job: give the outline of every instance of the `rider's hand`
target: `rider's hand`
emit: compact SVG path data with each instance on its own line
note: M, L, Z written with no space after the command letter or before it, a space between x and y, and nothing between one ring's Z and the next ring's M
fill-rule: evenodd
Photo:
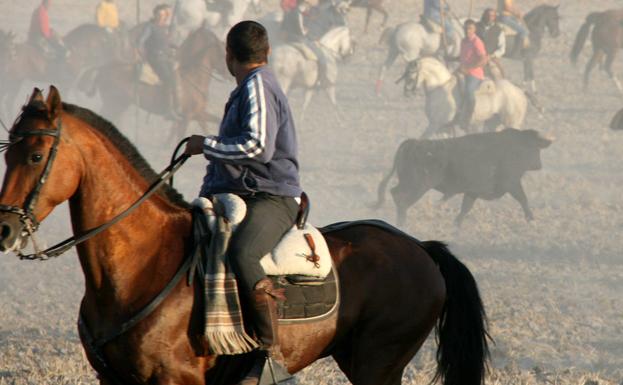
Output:
M200 135L191 135L186 145L186 147L184 153L188 155L192 155L201 154L203 153L203 144L205 140L205 137Z

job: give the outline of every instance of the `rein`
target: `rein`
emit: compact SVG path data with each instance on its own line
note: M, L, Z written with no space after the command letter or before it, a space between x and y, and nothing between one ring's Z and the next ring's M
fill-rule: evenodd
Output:
M0 142L0 152L5 151L8 147L29 136L54 136L54 141L50 149L47 161L43 171L37 183L27 198L23 208L14 206L0 205L0 213L12 213L18 215L35 247L35 253L25 255L18 250L17 254L21 260L47 260L61 255L73 247L90 239L122 220L156 192L174 175L190 156L186 154L175 157L182 144L186 142L187 138L181 141L176 148L170 163L165 169L158 174L157 178L150 186L143 195L130 206L109 221L87 231L79 236L75 235L57 244L42 251L38 249L33 236L39 225L33 213L40 192L48 177L60 143L62 124L59 118L56 130L52 129L38 130L23 130L10 135L19 139Z

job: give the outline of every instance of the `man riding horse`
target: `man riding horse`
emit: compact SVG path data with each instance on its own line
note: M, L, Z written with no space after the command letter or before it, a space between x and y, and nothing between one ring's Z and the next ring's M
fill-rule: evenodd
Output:
M512 57L518 53L521 48L527 48L529 45L529 31L525 25L523 19L523 14L514 4L514 0L498 0L498 12L500 15L500 22L506 25L513 30L517 32L517 42L514 46L513 52L508 53Z
M166 4L160 4L153 9L153 17L147 25L139 41L139 48L141 55L149 64L160 79L168 102L169 117L175 121L180 116L179 107L179 97L177 89L177 83L175 67L175 53L172 32L169 26L169 22L171 14L171 7Z
M51 28L49 18L49 10L51 6L51 0L42 0L41 4L35 9L32 15L28 36L28 41L29 43L42 48L46 51L51 50L57 59L63 60L67 54L67 51L60 36Z
M320 85L328 83L327 74L327 60L322 50L320 49L318 41L322 36L316 36L319 34L314 32L309 28L310 20L307 15L312 12L314 4L307 0L299 0L296 8L285 14L282 24L282 30L285 32L286 42L291 42L303 44L312 50L317 59L318 65L318 84Z
M504 71L501 63L501 59L504 55L506 51L506 40L505 35L501 27L497 21L497 13L495 9L489 8L484 11L480 21L477 24L477 34L483 42L488 56L488 64L486 68L488 75L495 79L504 77Z
M476 23L469 18L464 24L465 37L461 43L459 71L464 75L463 100L455 120L463 130L467 131L471 122L473 113L476 105L476 93L484 79L484 67L487 62L487 55L484 44L476 33Z
M242 383L246 385L258 383L266 357L274 358L279 366L284 364L277 333L277 313L275 300L285 300L283 291L274 289L272 282L266 276L259 260L273 249L282 236L294 225L298 210L297 198L301 195L295 126L287 100L272 72L266 67L270 50L267 33L263 26L254 21L243 21L232 27L226 38L226 60L229 71L236 78L237 87L232 93L226 105L225 113L217 136L191 136L185 150L187 154L202 154L210 161L201 191L201 196L206 197L221 193L233 193L241 197L247 205L246 216L234 233L228 252L228 258L235 273L251 318L260 346L260 352L253 367Z

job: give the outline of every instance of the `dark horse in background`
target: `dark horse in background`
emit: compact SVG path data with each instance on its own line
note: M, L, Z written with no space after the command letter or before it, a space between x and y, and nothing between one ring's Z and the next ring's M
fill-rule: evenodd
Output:
M175 121L171 136L179 137L183 136L190 122L196 120L205 132L208 124L219 120L207 112L209 85L215 74L225 77L229 74L224 63L225 47L215 34L206 28L200 27L191 33L177 50L178 68L179 107L182 116L181 120ZM98 92L103 104L101 111L103 115L119 125L123 114L133 104L152 114L165 116L169 108L169 96L163 93L161 86L148 84L138 81L138 63L114 62L90 71L81 82L90 83L87 93L91 96Z
M518 44L522 44L517 37L507 39L506 53L510 53L515 52L514 56L505 56L510 59L523 61L524 82L528 84L532 92L536 92L536 84L534 72L534 61L542 47L542 41L546 31L549 31L550 36L556 39L560 34L560 17L558 11L559 6L540 5L536 7L524 15L524 20L529 31L529 37L530 43L527 48L515 50L514 46Z
M8 49L10 57L2 73L2 89L0 89L0 103L5 111L13 111L15 100L24 83L29 80L36 82L45 82L56 81L67 94L72 89L76 80L85 69L101 65L128 54L129 48L124 38L113 39L108 32L94 24L85 24L75 28L62 38L68 55L63 58L52 52L46 52L43 47L28 42L16 43L12 40ZM1 55L6 55L6 51L2 50ZM114 40L118 44L112 44Z
M353 385L399 385L405 368L436 325L438 336L438 378L446 385L483 385L488 353L485 314L476 283L471 273L443 244L434 241L420 242L388 225L352 223L325 233L339 278L341 299L337 313L321 320L279 325L280 340L288 371L293 374L322 357L332 356ZM37 88L12 129L6 157L6 172L0 198L0 251L15 251L22 248L28 237L25 227L44 220L57 205L68 200L73 230L77 235L109 221L124 208L135 202L156 178L155 173L136 149L114 126L89 110L63 103L57 90L52 86L46 100ZM172 188L162 187L121 221L78 246L77 250L85 279L85 291L80 310L82 344L89 344L85 331L97 340L117 329L161 292L175 274L191 249L191 213L189 207ZM112 372L121 384L199 385L236 383L254 358L244 355L217 357L209 354L202 337L201 301L195 298L196 288L182 279L155 310L133 327L103 345L100 352L108 366L108 377L100 370L100 385L111 385ZM87 358L96 369L103 367L88 348Z
M577 34L570 56L571 62L575 65L593 26L591 38L593 50L593 53L585 68L583 82L584 91L588 89L590 74L596 64L600 64L601 69L605 70L608 75L614 82L619 92L623 93L623 88L618 78L612 70L612 64L618 52L623 46L623 9L592 13L587 16L585 22L581 27Z

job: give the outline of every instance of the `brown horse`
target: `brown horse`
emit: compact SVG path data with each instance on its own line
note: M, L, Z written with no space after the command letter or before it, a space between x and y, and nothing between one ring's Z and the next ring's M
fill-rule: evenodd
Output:
M570 56L571 62L575 65L582 49L593 26L591 38L593 49L593 53L585 68L584 74L583 85L585 91L588 87L590 77L590 73L598 62L601 68L605 70L608 75L614 82L619 92L623 93L623 87L612 69L612 65L617 53L623 46L623 9L618 9L601 12L596 12L589 14L577 34Z
M208 29L200 27L189 35L179 48L178 53L179 66L178 70L179 102L182 119L175 122L172 134L182 136L191 121L197 121L205 132L208 122L218 120L207 113L208 89L215 71L222 76L228 74L224 59L225 49L223 43ZM169 100L168 95L164 94L161 86L142 83L137 80L137 65L133 63L112 63L96 69L85 77L93 77L93 82L89 94L93 95L98 90L103 103L102 114L118 124L124 113L132 103L153 114L164 116L168 111Z
M324 320L280 325L281 345L289 372L295 373L323 356L333 356L353 385L400 384L404 369L436 324L438 335L438 374L446 385L480 385L483 381L488 353L485 315L476 284L470 272L440 242L420 242L388 225L352 224L325 233L340 280L341 302L337 313ZM108 122L86 109L63 103L57 90L52 86L46 100L36 88L11 131L6 158L6 172L0 198L0 251L15 251L22 248L28 237L58 204L69 201L73 230L77 235L105 223L139 197L157 176L133 146ZM85 291L80 311L82 343L86 346L91 342L85 336L84 330L97 339L117 329L160 293L183 263L190 248L191 216L188 206L173 189L165 187L138 206L132 213L106 230L78 245L77 250L85 278ZM184 279L172 288L165 300L144 319L104 345L101 351L108 370L102 370L102 362L87 348L87 359L100 372L100 384L232 384L238 380L249 360L245 355L218 357L208 355L201 341L195 288Z

